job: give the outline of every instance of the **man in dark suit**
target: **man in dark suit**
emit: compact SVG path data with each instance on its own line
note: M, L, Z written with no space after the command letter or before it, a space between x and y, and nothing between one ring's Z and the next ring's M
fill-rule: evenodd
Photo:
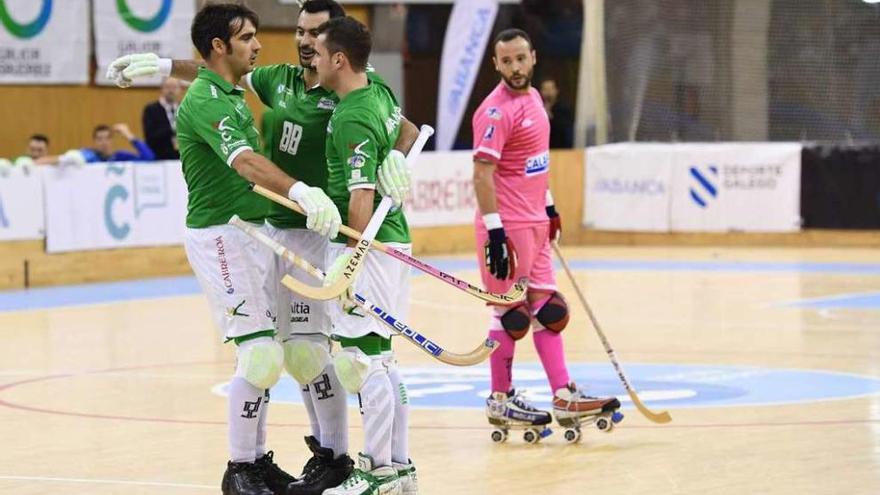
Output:
M154 151L157 160L163 160L180 159L176 139L176 127L175 120L181 94L181 83L176 79L169 77L162 82L160 99L147 105L143 110L142 123L147 144Z

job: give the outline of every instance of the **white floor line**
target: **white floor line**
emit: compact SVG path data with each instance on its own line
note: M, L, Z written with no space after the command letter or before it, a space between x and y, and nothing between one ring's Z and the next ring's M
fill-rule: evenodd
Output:
M129 480L90 479L82 478L69 478L29 476L0 475L0 480L21 481L49 482L68 483L100 484L121 485L150 486L173 488L188 488L217 490L219 485L209 485L181 483Z

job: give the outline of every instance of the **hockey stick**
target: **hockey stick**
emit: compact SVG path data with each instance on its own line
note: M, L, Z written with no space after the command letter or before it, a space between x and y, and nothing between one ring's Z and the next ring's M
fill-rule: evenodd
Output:
M380 203L370 220L362 235L354 247L354 251L340 275L333 284L325 286L314 286L306 284L288 275L283 276L282 283L289 288L302 296L316 300L327 300L334 299L342 295L352 284L364 265L365 257L376 235L393 203L390 197L385 197ZM228 222L241 228L244 223L237 216L233 216Z
M488 338L479 346L470 352L463 354L452 353L397 319L358 294L354 294L354 303L378 318L395 332L436 359L444 363L457 366L468 366L482 363L497 347L498 342ZM283 257L312 276L320 280L324 278L325 274L303 258L297 255L256 227L234 216L229 222L271 249L278 255ZM285 280L292 277L286 275Z
M668 411L663 411L656 413L649 410L642 402L627 378L615 354L580 288L576 282L574 276L557 243L552 241L553 248L579 298L596 332L618 375L633 403L640 413L653 422L662 424L669 423L672 419Z
M503 294L492 293L484 290L415 258L388 246L379 241L373 241L372 247L419 270L443 281L477 298L490 303L499 304L509 304L519 301L525 292L528 280L524 277L518 280L507 293ZM253 185L253 191L277 203L300 213L304 212L295 202L258 185ZM361 234L348 226L342 225L339 232L351 238L359 238Z

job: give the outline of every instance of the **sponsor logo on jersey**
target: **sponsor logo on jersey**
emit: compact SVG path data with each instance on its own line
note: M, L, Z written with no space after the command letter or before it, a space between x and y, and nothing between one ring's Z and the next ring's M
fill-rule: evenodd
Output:
M402 117L402 113L400 107L394 107L392 114L387 118L385 122L386 130L387 134L391 135L397 127L399 127Z
M219 265L221 279L223 284L226 289L227 294L233 294L235 290L231 277L226 256L223 236L219 236L214 239Z
M336 106L336 102L329 98L324 97L319 100L317 104L317 109L330 110L334 110Z
M546 173L549 169L549 152L546 151L541 154L531 157L526 160L525 175L528 176L537 175L542 173Z
M213 98L218 98L218 94L217 89L212 83L210 86L212 97Z
M527 118L522 121L522 127L524 128L528 128L532 126L533 126L534 122L531 119Z
M495 129L496 129L494 125L489 125L486 129L486 130L483 136L483 140L490 140L494 137Z
M491 119L496 120L500 120L502 117L502 113L500 109L496 107L491 107L486 110L486 116Z

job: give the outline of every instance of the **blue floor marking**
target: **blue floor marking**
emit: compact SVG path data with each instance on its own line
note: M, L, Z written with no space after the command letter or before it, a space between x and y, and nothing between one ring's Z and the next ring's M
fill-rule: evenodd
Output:
M807 299L790 303L783 305L787 307L818 309L849 309L872 310L880 309L880 292L872 292L861 294L849 294Z
M23 310L104 303L173 296L192 295L201 292L193 276L156 278L119 282L90 284L8 291L0 291L0 311ZM628 260L570 260L570 264L574 270L613 271L746 273L794 273L880 276L880 264L868 263L752 262L718 261L650 261ZM478 269L476 260L462 259L424 258L430 263L442 270L450 272ZM853 307L876 307L872 299L852 301ZM413 270L413 276L421 276L421 272ZM872 306L857 306L861 304Z
M626 370L631 381L637 384L640 398L653 409L704 407L763 406L855 398L880 394L880 378L830 371L702 364L657 364L627 363ZM483 409L490 387L490 373L486 364L462 369L449 367L405 367L400 370L407 387L412 407ZM612 366L606 360L592 363L569 363L569 371L574 381L585 386L590 394L601 397L616 396L621 400L624 409L631 409L631 402ZM512 377L516 387L527 392L535 404L544 409L550 409L551 393L541 365L537 363L515 363ZM299 386L286 376L272 390L272 402L302 404ZM214 387L215 394L226 395L226 383ZM351 396L350 405L357 406L357 397Z

